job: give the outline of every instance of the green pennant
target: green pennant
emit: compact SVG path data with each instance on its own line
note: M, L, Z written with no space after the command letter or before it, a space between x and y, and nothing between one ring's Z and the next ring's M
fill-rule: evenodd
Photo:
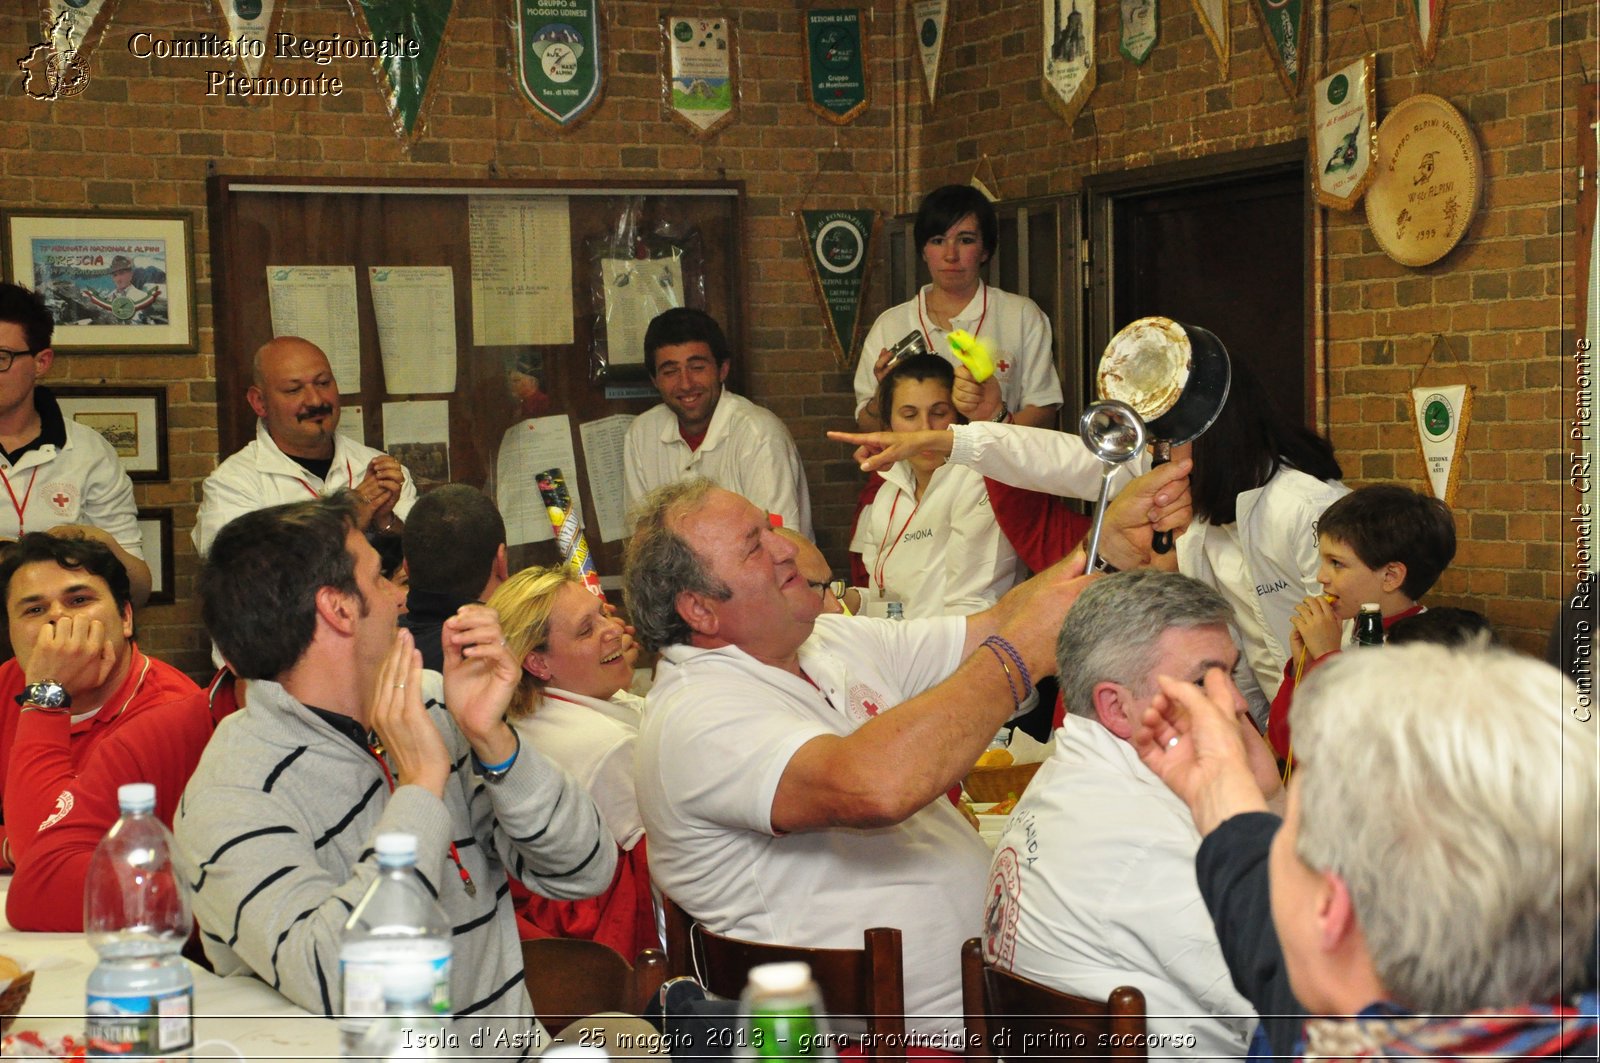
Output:
M805 12L806 48L809 77L809 101L812 109L834 124L844 124L854 120L867 106L865 42L860 9L817 8Z
M371 39L396 43L388 55L375 61L375 67L385 91L385 102L400 134L407 139L420 133L422 116L433 72L453 13L454 0L350 0L353 10Z
M801 223L808 250L807 258L817 294L826 312L838 364L844 366L850 363L859 321L861 299L867 279L871 245L877 222L876 213L871 210L801 210Z
M601 21L597 0L518 0L516 25L517 86L539 114L562 126L569 126L585 116L601 95L604 54L601 45Z
M1261 25L1266 45L1285 88L1291 98L1297 97L1309 58L1306 16L1309 5L1308 0L1251 0L1250 9Z

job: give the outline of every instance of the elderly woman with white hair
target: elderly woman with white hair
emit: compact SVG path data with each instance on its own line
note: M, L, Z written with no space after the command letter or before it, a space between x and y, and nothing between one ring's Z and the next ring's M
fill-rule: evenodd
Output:
M1596 996L1588 962L1595 948L1597 908L1597 729L1572 682L1542 662L1504 650L1413 645L1346 654L1317 672L1292 709L1299 759L1282 825L1266 809L1247 767L1219 675L1208 676L1205 691L1170 681L1134 738L1142 758L1188 804L1205 839L1196 858L1197 875L1236 984L1262 1014L1297 1013L1306 1020L1262 1024L1274 1054L1333 1056L1589 1056L1596 1051Z

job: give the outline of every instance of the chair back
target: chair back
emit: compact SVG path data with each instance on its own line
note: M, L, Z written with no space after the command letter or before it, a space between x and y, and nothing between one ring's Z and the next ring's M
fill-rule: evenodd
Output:
M812 948L751 942L709 932L671 899L664 897L669 968L673 977L694 976L712 994L737 999L744 989L750 968L761 964L794 961L808 963L829 1015L864 1017L869 1037L864 1054L869 1058L904 1058L905 1018L901 930L881 926L864 930L862 949Z
M602 1012L619 1012L638 1016L667 976L667 958L657 949L643 949L631 966L624 957L606 945L586 939L544 938L522 941L526 984L537 1016L552 1035L579 1019Z
M961 955L963 998L967 1035L965 1056L973 1063L993 1063L999 1055L1008 1059L1031 1055L1077 1058L1146 1060L1144 994L1132 986L1116 987L1106 1001L1091 1000L1055 990L984 962L980 940L974 937L963 944Z

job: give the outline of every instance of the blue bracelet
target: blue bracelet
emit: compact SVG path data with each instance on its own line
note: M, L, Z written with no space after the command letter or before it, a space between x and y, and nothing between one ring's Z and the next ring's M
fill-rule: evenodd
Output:
M520 753L520 736L514 727L513 734L516 743L516 747L512 755L500 764L490 766L483 764L474 753L473 760L479 775L489 781L497 781L505 775L514 764Z

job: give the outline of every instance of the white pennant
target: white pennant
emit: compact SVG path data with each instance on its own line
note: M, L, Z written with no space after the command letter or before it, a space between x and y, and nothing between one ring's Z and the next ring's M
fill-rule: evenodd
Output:
M1448 505L1452 504L1458 470L1457 463L1465 438L1470 410L1470 392L1467 385L1449 385L1436 387L1419 387L1411 389L1420 448L1434 497L1442 500Z

